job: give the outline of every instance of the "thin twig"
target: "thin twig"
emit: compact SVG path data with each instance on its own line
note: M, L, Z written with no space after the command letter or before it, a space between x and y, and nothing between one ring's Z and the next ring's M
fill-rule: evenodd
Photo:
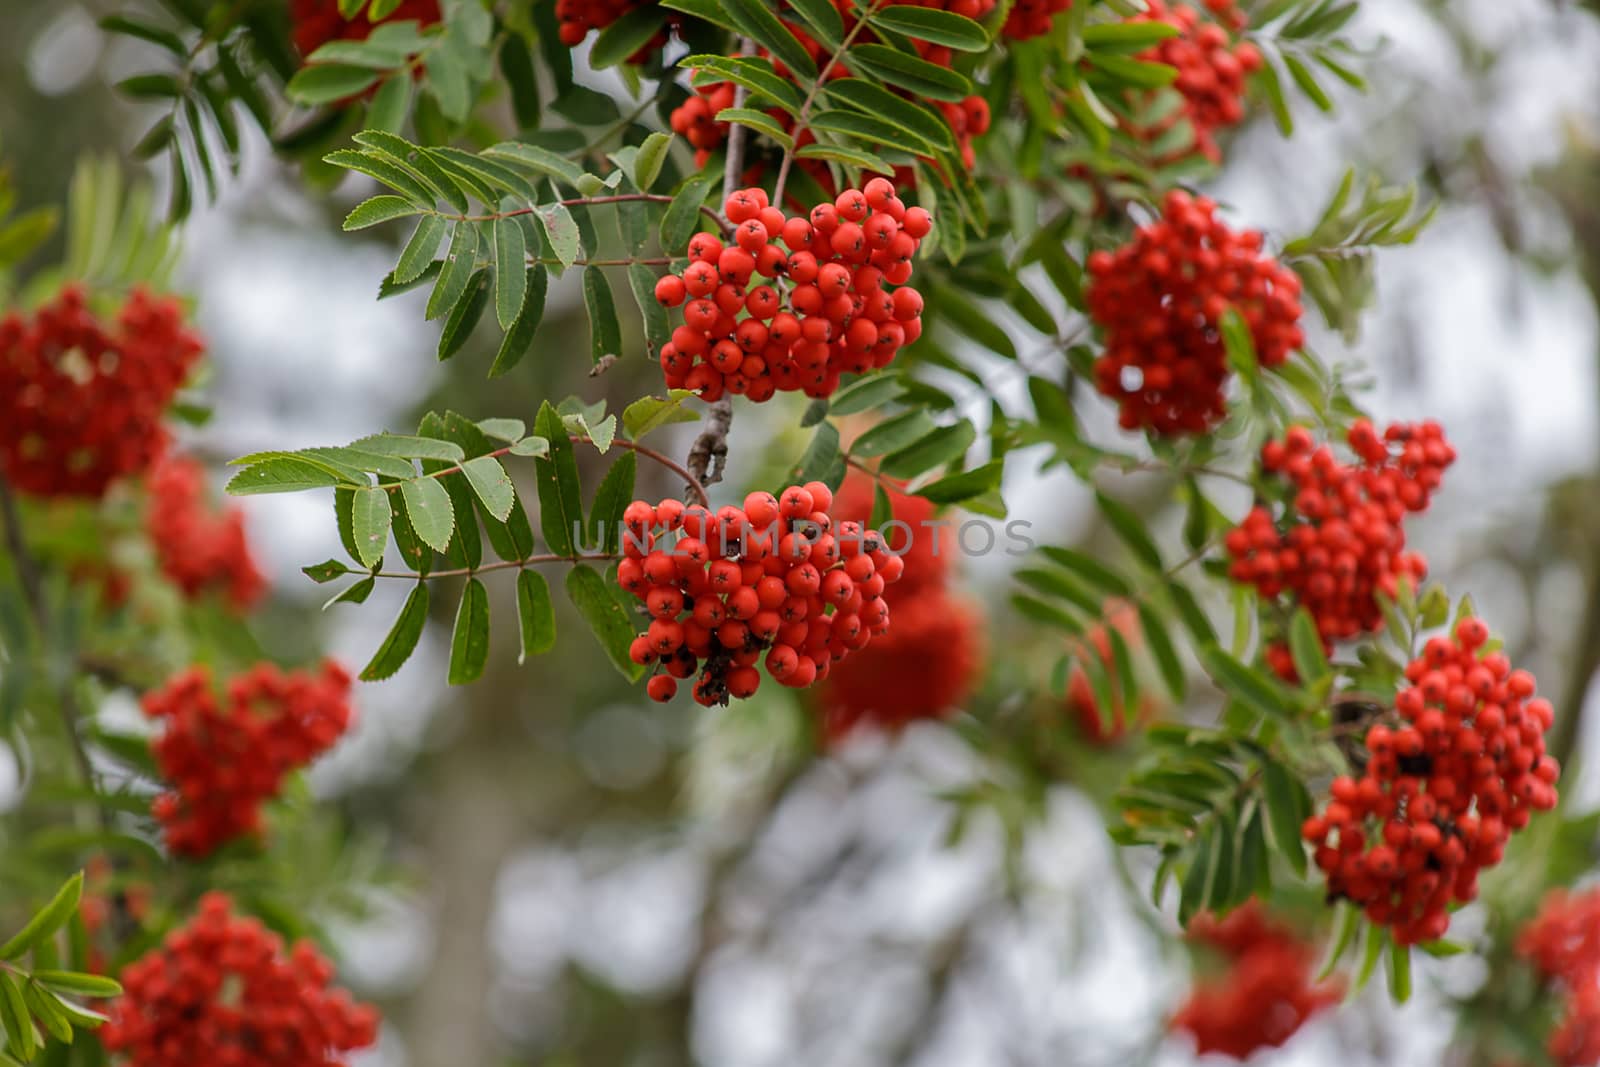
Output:
M732 428L733 410L731 397L725 396L710 407L707 414L705 428L695 441L688 456L688 468L691 473L689 489L693 490L697 481L707 486L721 482L725 470L728 452L728 437Z
M733 123L729 131L725 161L724 178L722 194L727 199L739 184L743 174L747 131L743 124ZM744 85L736 83L732 107L744 108L748 94ZM755 41L747 37L742 37L740 43L740 55L746 57L753 57L756 53Z
M817 78L812 84L796 115L795 124L791 134L793 143L797 145L819 91L826 83L832 71L858 35L868 25L868 17L887 4L890 0L875 0L870 8L849 31L821 69ZM794 148L785 149L777 176L771 202L781 206L788 177L793 164Z

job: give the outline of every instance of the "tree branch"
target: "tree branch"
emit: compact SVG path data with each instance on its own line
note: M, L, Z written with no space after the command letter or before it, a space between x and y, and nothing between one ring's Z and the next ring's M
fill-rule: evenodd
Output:
M692 492L696 485L712 485L721 481L725 470L728 451L728 437L731 431L733 416L732 398L726 396L709 407L705 428L695 441L688 456L687 465L691 475L688 488Z

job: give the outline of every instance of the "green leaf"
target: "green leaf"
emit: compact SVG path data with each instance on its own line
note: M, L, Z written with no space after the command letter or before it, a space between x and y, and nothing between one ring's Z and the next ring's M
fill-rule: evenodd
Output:
M631 440L638 441L657 428L668 424L699 421L700 416L696 411L684 406L685 401L695 395L688 390L672 390L667 398L648 396L633 402L623 411L622 424L627 435Z
M533 570L522 570L518 576L517 589L521 643L520 664L529 656L542 654L554 648L556 623L550 590L544 577Z
M82 893L84 875L80 872L67 880L47 905L40 911L15 935L0 946L0 960L12 960L16 959L56 932L76 913Z
M1004 462L997 460L971 470L960 472L938 480L918 490L916 494L936 504L959 504L998 489L1002 481Z
M384 156L377 153L347 149L341 149L325 155L324 161L330 164L363 173L407 197L411 198L423 210L434 210L436 203L436 193L410 171Z
M430 214L420 219L416 229L402 252L393 274L394 282L403 285L419 280L433 263L440 244L449 227L447 221L441 216Z
M633 623L618 600L611 595L602 576L592 568L580 563L573 566L567 575L566 586L568 596L594 634L616 669L631 682L638 679L644 669L630 659L629 648L636 633Z
M769 59L754 57L729 57L711 54L694 54L680 61L680 65L695 72L695 83L707 81L730 81L745 88L753 95L766 98L792 115L798 115L805 97L799 87L790 80L777 74Z
M455 517L449 493L437 478L419 477L401 483L401 490L409 519L418 537L426 544L440 552L447 552L455 524Z
M1055 546L1044 546L1040 551L1049 559L1072 572L1108 596L1129 597L1133 594L1132 586L1118 574L1086 554L1073 549Z
M820 43L829 48L835 48L840 44L844 31L843 20L838 10L830 0L788 0L788 4L810 28L812 34Z
M548 456L550 452L550 442L544 438L535 435L524 438L514 444L511 448L511 454L523 457L541 457Z
M470 338L489 303L489 272L487 268L476 271L468 281L465 291L450 310L441 333L438 348L438 360L445 361L457 354Z
M588 522L588 546L613 554L619 551L621 542L621 529L624 510L633 499L637 462L635 454L630 451L622 454L607 473L596 493Z
M1388 939L1386 929L1379 925L1370 925L1361 963L1352 992L1358 992L1363 989L1374 973Z
M592 362L597 363L606 355L620 355L622 346L620 325L617 315L613 292L603 270L597 267L586 267L583 272L583 284L584 298L590 324Z
M394 75L385 79L369 102L366 119L366 128L398 134L403 126L411 107L415 81L407 75Z
M891 123L874 116L850 109L835 108L810 115L807 125L814 130L843 134L860 140L870 145L896 148L913 155L931 156L939 151L935 146ZM792 139L786 134L780 144Z
M102 976L77 972L56 970L39 970L32 973L33 980L51 991L67 994L105 998L119 996L122 992L122 987L118 981Z
M990 351L1013 360L1017 359L1018 353L1012 340L994 318L964 296L946 285L934 289L931 301L945 320L961 333Z
M799 463L790 472L795 482L818 480L834 489L842 482L847 469L846 459L840 449L839 433L832 423L826 422L819 425Z
M377 581L375 577L369 576L352 584L323 604L323 611L327 610L338 603L364 604L375 589Z
M31 981L21 987L26 1005L31 1015L43 1023L47 1032L59 1042L69 1045L73 1040L74 1034L72 1025L64 1011L59 1007L57 999L47 993L35 983Z
M557 179L574 188L585 172L581 168L560 154L538 146L514 142L506 142L494 146L481 153L487 157L519 165Z
M988 34L979 24L967 18L944 10L904 5L881 7L868 20L877 25L912 38L946 46L960 51L985 52L991 44Z
M1391 996L1396 1003L1403 1004L1409 1000L1412 992L1410 945L1392 944L1389 951L1390 968L1389 972Z
M319 584L325 584L352 572L346 564L336 559L329 559L325 563L303 567L302 571L315 582Z
M1179 35L1181 31L1177 26L1160 21L1132 22L1123 21L1094 24L1083 27L1080 36L1084 44L1090 48L1113 48L1124 51L1142 51L1162 41Z
M653 358L670 339L671 327L665 310L656 300L653 291L658 278L649 267L639 263L633 263L628 266L629 284L642 317L647 350ZM641 244L648 233L647 229L641 237Z
M875 373L860 378L843 387L832 396L830 408L834 414L843 415L853 414L881 407L904 394L905 390L897 377L886 373Z
M403 459L427 459L458 463L466 458L464 450L453 442L429 437L384 433L379 433L362 438L352 443L351 448L377 455L396 457Z
M662 247L670 253L675 254L687 248L689 241L697 229L701 214L700 210L708 187L714 177L710 172L703 171L685 181L676 192L661 220L660 237Z
M381 561L388 542L392 513L388 492L382 489L369 487L355 490L352 511L353 534L358 559L369 568L376 568Z
M1141 628L1165 684L1177 704L1182 704L1187 697L1187 675L1163 620L1156 615L1154 610L1146 600L1140 600L1138 606Z
M950 427L941 427L918 440L884 457L880 464L880 470L891 477L909 479L946 464L959 461L976 440L976 429L969 420L964 419Z
M548 271L541 263L527 268L522 308L506 333L489 373L490 378L502 375L519 363L531 346L543 317L548 286Z
M462 471L477 498L488 512L501 522L506 522L515 503L515 488L499 460L488 456L482 456L467 461L462 466Z
M915 96L958 104L973 92L972 84L965 76L912 55L883 45L862 43L849 51L849 61L852 67L910 92Z
M1318 630L1308 611L1302 606L1296 612L1290 628L1289 643L1293 661L1302 684L1310 686L1328 675L1330 668Z
M1323 963L1314 980L1319 983L1331 975L1353 939L1360 924L1361 912L1347 901L1340 901L1337 906L1336 932L1330 943L1328 951Z
M589 62L594 69L604 69L628 61L665 27L665 17L657 6L645 4L633 8L604 28L597 37L590 51Z
M1286 768L1276 762L1265 762L1262 768L1264 796L1271 839L1276 850L1286 858L1298 877L1304 878L1308 870L1301 827L1310 810L1309 798L1304 785L1289 774Z
M793 137L775 120L765 112L750 108L729 107L723 109L716 114L715 121L723 123L734 123L745 126L756 131L786 150L791 150L794 146Z
M813 143L800 148L795 154L797 158L808 159L822 159L840 163L874 173L889 175L893 173L894 167L881 157L858 148L835 144Z
M669 154L672 138L670 134L663 132L655 132L646 137L639 147L639 151L634 158L633 171L630 177L638 191L647 193L656 181Z
M477 577L468 578L458 609L453 633L448 674L448 685L464 685L476 681L482 676L487 661L490 633L489 610L486 588Z
M372 197L365 201L352 210L343 223L343 230L350 231L364 229L396 218L419 214L423 210L406 198L385 194Z
M900 449L938 430L937 425L925 410L915 409L883 421L860 435L852 445L851 452L853 456L876 456Z
M573 530L581 526L583 515L579 474L569 433L557 411L546 402L541 407L535 423L535 432L549 442L549 458L535 459L536 479L540 503L540 521L545 541L556 555L574 556Z
M826 95L841 103L896 126L917 139L946 150L953 150L955 146L949 125L936 113L922 104L909 101L876 83L858 78L845 78L829 82L825 88Z
M1163 564L1159 550L1147 531L1145 522L1124 504L1102 492L1096 491L1097 504L1108 524L1129 549L1137 560L1151 570L1159 572L1163 570Z
M493 229L495 268L495 303L497 320L503 330L511 330L522 310L529 282L526 243L522 225L514 218L504 217L495 221Z
M419 581L409 595L396 621L377 652L361 673L360 678L365 681L380 681L392 677L413 653L426 623L429 599L427 583Z
M1201 648L1199 655L1202 663L1215 682L1229 696L1239 700L1269 718L1280 719L1293 711L1293 703L1273 678L1247 666L1216 645Z
M728 16L743 33L765 48L787 67L797 81L803 83L814 81L818 76L818 70L811 56L789 28L770 10L764 0L723 0L723 6Z
M452 309L465 292L477 266L478 234L476 226L465 221L456 224L451 244L438 280L428 302L425 317L430 320L440 317Z
M315 461L285 455L250 465L239 471L226 485L226 492L231 495L254 495L300 491L342 485L344 480L336 470Z
M1282 57L1286 68L1295 82L1318 109L1324 112L1330 112L1335 108L1332 100L1303 61L1291 54L1285 52Z
M6 1030L10 1040L10 1047L14 1048L21 1061L30 1061L37 1055L40 1039L32 1018L28 1010L19 980L11 970L0 971L0 1007L3 1011Z
M378 81L379 72L367 67L329 63L320 63L303 67L290 80L285 88L286 94L297 103L308 106L315 106L332 103L360 95ZM134 95L150 95L134 92L128 85L136 79L129 79L118 87ZM177 95L164 93L160 95Z
M526 436L526 425L522 420L511 418L490 418L477 421L475 425L484 434L497 440L513 444Z

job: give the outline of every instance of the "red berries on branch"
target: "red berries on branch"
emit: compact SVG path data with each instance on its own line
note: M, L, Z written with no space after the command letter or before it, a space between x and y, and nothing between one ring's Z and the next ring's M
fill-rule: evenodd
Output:
M135 290L112 323L103 323L87 305L83 289L73 286L31 315L13 313L0 320L0 475L22 492L41 497L100 497L115 479L146 470L168 441L161 420L169 404L204 350L199 338L184 328L179 302Z
M1499 863L1511 833L1526 826L1533 811L1555 807L1559 766L1545 751L1544 735L1554 721L1551 703L1535 696L1535 679L1527 671L1513 670L1504 653L1482 651L1490 635L1481 620L1467 616L1456 625L1454 637L1434 636L1405 672L1409 686L1395 695L1398 724L1374 723L1364 736L1369 757L1361 778L1335 778L1326 810L1305 822L1302 836L1316 847L1315 863L1327 876L1329 899L1345 898L1364 910L1370 922L1391 927L1396 944L1404 945L1443 937L1449 923L1448 908L1475 899L1479 870Z
M654 293L663 306L683 309L683 320L659 356L668 387L691 389L710 402L729 392L765 402L779 391L801 391L812 397L826 397L838 388L841 375L887 366L901 347L920 337L923 300L917 290L905 284L912 275L912 258L933 224L928 211L902 203L889 180L873 179L861 190L847 190L834 202L817 205L807 217L788 216L759 189L739 190L727 198L724 209L736 228L730 244L709 233L697 233L687 247L690 263L681 274L662 277ZM752 285L757 276L775 281Z
M752 696L761 685L760 663L772 679L790 688L806 688L827 675L835 663L889 631L890 612L882 594L903 572L906 564L887 549L881 536L852 521L835 522L829 515L833 494L821 482L786 488L778 497L760 491L747 496L743 507L726 506L716 511L667 499L655 506L637 500L624 511L624 558L618 565L617 583L644 603L653 620L629 650L634 663L661 665L647 686L651 698L664 702L675 696L678 680L698 675L693 696L706 707Z
M1262 1048L1281 1047L1315 1013L1338 1002L1343 993L1341 981L1313 985L1313 948L1287 927L1269 919L1258 901L1253 898L1219 921L1208 915L1197 916L1186 931L1190 940L1224 954L1229 964L1222 976L1194 989L1172 1020L1172 1029L1190 1032L1200 1054L1216 1053L1243 1060Z
M603 30L636 9L656 6L655 0L557 0L555 8L561 42L569 47L575 47L581 43L591 30ZM667 37L663 29L643 45L628 61L635 63L643 62L651 53L666 45Z
M1049 32L1055 16L1070 9L1073 0L1015 0L1008 14L1002 30L1003 35L1009 38L1021 40L1043 35Z
M1154 129L1137 131L1151 141L1185 117L1195 129L1194 148L1216 163L1222 157L1215 138L1216 131L1239 124L1244 116L1243 100L1248 76L1262 67L1262 56L1253 44L1234 42L1231 35L1246 28L1249 19L1233 0L1205 0L1211 19L1189 4L1150 0L1147 11L1128 20L1132 22L1163 22L1181 31L1138 56L1144 61L1162 63L1179 71L1174 86L1184 97L1185 107Z
M298 942L286 952L282 940L255 919L232 915L230 897L214 892L202 897L197 916L186 926L172 932L159 947L125 968L120 977L124 988L99 1035L106 1048L131 1067L195 1067L200 1064L233 1067L343 1067L343 1054L375 1043L379 1017L373 1008L355 1003L345 991L329 988L334 968L309 942Z
M339 0L294 0L291 15L294 42L302 56L309 56L323 45L336 40L365 40L372 32L374 27L384 22L415 21L425 27L440 23L442 16L438 0L402 0L392 13L375 22L369 17L369 4L364 4L352 18L346 18L339 12Z
M1577 895L1558 890L1546 897L1537 916L1521 931L1516 946L1519 954L1530 962L1544 979L1554 984L1567 996L1561 1017L1549 1039L1547 1047L1552 1060L1564 1067L1586 1067L1600 1061L1600 890L1591 889Z
M1395 597L1401 579L1417 583L1426 575L1426 561L1419 554L1405 551L1404 517L1425 510L1455 454L1437 423L1392 424L1381 435L1364 418L1351 425L1347 439L1358 460L1342 464L1327 445L1316 446L1306 428L1292 427L1281 442L1269 442L1262 450L1262 468L1294 486L1279 522L1265 506L1256 506L1226 538L1232 579L1252 585L1267 600L1287 594L1308 610L1325 645L1383 628L1378 592ZM1269 660L1281 676L1292 677L1292 658L1282 645L1268 649Z
M149 475L146 527L163 572L191 600L214 588L223 592L232 608L242 611L252 606L266 590L266 580L256 566L245 535L243 511L234 505L218 513L206 507L203 468L191 458L170 456L155 465Z
M1216 427L1226 415L1225 388L1229 370L1220 323L1230 309L1240 314L1249 329L1260 365L1270 368L1280 365L1305 341L1301 327L1300 282L1296 274L1262 254L1262 237L1255 231L1235 232L1215 216L1215 202L1174 189L1165 199L1162 218L1138 230L1133 240L1115 252L1097 251L1087 259L1091 282L1086 293L1090 316L1105 332L1105 350L1093 369L1098 390L1119 402L1121 427L1130 430L1144 428L1164 436L1205 433Z
M330 749L351 724L350 675L330 660L316 676L299 672L285 674L270 664L260 664L229 682L225 696L219 700L204 669L194 668L175 676L161 689L147 694L142 704L146 715L164 722L164 730L150 745L159 769L172 788L155 800L153 813L164 829L167 846L173 853L202 858L233 838L258 836L262 832L261 804L277 795L285 776Z

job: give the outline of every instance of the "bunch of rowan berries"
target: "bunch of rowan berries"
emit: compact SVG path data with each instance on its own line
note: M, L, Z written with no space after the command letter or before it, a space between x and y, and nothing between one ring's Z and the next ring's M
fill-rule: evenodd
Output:
M881 594L895 615L893 629L850 658L835 664L819 694L824 736L835 744L864 724L893 732L921 719L943 718L954 711L971 695L981 675L985 655L982 616L975 606L949 589L950 557L959 549L953 535L936 527L932 502L886 486L892 520L880 532L888 549L905 563L904 577ZM835 520L868 523L875 499L875 478L853 470L841 485L832 510Z
M1152 128L1135 131L1151 141L1185 117L1194 128L1194 148L1215 163L1221 159L1215 133L1242 122L1245 112L1243 103L1248 75L1260 69L1263 60L1258 48L1247 42L1235 42L1232 36L1245 28L1249 19L1233 0L1205 0L1210 18L1189 4L1150 0L1147 11L1131 18L1130 22L1163 22L1181 31L1139 55L1141 60L1169 65L1179 72L1173 85L1184 98L1184 108Z
M114 480L147 469L168 441L161 417L204 349L199 339L185 328L179 302L135 289L112 324L103 323L89 307L83 289L70 285L53 301L30 315L13 313L0 320L0 474L21 492L43 497L100 497Z
M204 471L198 463L188 457L168 456L152 467L147 480L146 528L163 573L192 601L211 589L223 591L231 607L242 612L258 601L266 589L266 581L254 560L244 530L243 510L233 505L220 512L210 509L205 502Z
M557 0L555 7L560 41L568 47L575 47L583 41L591 30L603 30L638 8L655 6L655 0ZM629 58L628 62L639 64L667 44L667 32L663 29L648 40Z
M1085 294L1090 316L1105 332L1105 350L1093 367L1097 389L1120 403L1120 424L1126 429L1145 428L1161 435L1199 434L1213 429L1226 416L1225 389L1229 371L1220 322L1231 308L1248 326L1259 364L1269 368L1281 365L1303 342L1299 277L1262 252L1262 236L1256 231L1234 231L1215 215L1215 202L1175 189L1165 197L1162 217L1138 230L1131 241L1114 252L1096 251L1087 259L1091 282Z
M1560 889L1546 896L1536 917L1523 928L1516 942L1517 953L1531 963L1543 979L1558 986L1567 998L1547 1045L1551 1059L1562 1067L1586 1067L1600 1061L1600 888L1573 894Z
M1364 737L1368 758L1360 779L1344 776L1333 780L1328 807L1305 822L1302 836L1315 847L1315 863L1326 875L1330 899L1345 898L1363 909L1371 922L1391 927L1397 945L1435 940L1446 932L1451 904L1475 899L1479 871L1499 863L1511 833L1526 826L1533 811L1554 808L1559 764L1545 753L1544 735L1554 719L1550 702L1535 696L1535 677L1513 668L1504 653L1483 651L1490 635L1482 620L1468 616L1459 621L1452 636L1433 636L1405 670L1408 685L1395 695L1398 723L1373 723Z
M705 707L752 696L762 683L758 662L778 684L801 690L828 676L833 664L889 631L890 611L882 593L904 573L905 563L889 551L882 537L856 522L835 522L829 514L833 496L825 484L812 482L786 488L779 496L757 491L746 496L743 508L729 505L715 511L667 499L654 506L637 500L624 509L624 556L616 572L619 585L643 602L653 621L632 643L630 657L641 665L660 665L647 687L650 697L665 703L677 693L677 680L699 675L692 694Z
M1424 511L1456 454L1437 423L1393 424L1380 436L1369 420L1353 422L1346 438L1358 461L1342 464L1327 445L1317 446L1305 427L1292 427L1282 441L1268 442L1262 449L1262 469L1286 480L1292 488L1281 519L1276 522L1269 508L1258 504L1226 538L1232 579L1254 586L1263 598L1272 599L1287 593L1308 610L1327 649L1334 642L1383 628L1379 592L1393 598L1401 581L1420 582L1428 569L1422 555L1407 551L1403 523L1407 514ZM1269 664L1282 676L1293 678L1293 662L1286 647L1277 644L1268 649Z
M1262 1048L1282 1047L1313 1014L1337 1002L1342 995L1342 982L1313 984L1314 953L1311 946L1288 927L1269 918L1257 900L1251 899L1220 921L1209 915L1196 916L1187 929L1188 939L1220 953L1229 961L1226 971L1215 981L1196 987L1172 1019L1171 1027L1191 1033L1200 1054L1216 1053L1243 1060Z
M345 1053L372 1045L377 1039L378 1015L372 1007L355 1003L346 991L330 987L334 968L310 942L301 941L289 948L257 919L235 915L228 895L215 891L202 897L196 917L167 936L161 945L121 971L123 989L99 1035L106 1049L132 1067L193 1067L201 1064L234 1067L342 1067Z
M442 16L438 0L403 0L388 14L376 21L370 18L370 3L364 3L354 15L347 18L341 13L339 0L295 0L291 9L292 34L296 46L302 56L309 56L323 45L336 40L365 40L381 22L414 21L425 27L440 23Z
M730 392L761 403L781 391L802 391L810 397L826 397L838 388L842 374L887 366L901 347L920 337L923 301L920 292L905 284L912 275L912 258L932 227L931 215L922 208L905 206L887 179L872 179L863 190L847 190L834 202L817 205L807 217L785 215L759 188L736 191L724 203L734 230L730 244L702 231L688 245L689 263L682 273L661 278L654 292L662 306L683 309L683 320L659 354L668 387L692 389L711 402ZM756 276L776 282L751 285Z
M277 794L286 775L306 765L333 746L351 724L350 674L329 660L317 674L284 671L262 662L229 682L224 699L219 699L204 668L192 668L173 677L163 688L146 694L143 703L144 714L165 724L161 733L150 745L159 770L172 789L156 798L152 812L163 827L167 846L173 853L202 858L232 839L257 836L262 832L262 804Z

